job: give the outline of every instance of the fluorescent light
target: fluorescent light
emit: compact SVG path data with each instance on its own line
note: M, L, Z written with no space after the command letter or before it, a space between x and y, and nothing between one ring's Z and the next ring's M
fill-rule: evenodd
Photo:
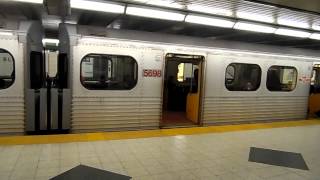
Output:
M77 21L73 20L67 20L63 23L70 24L77 24Z
M274 22L274 18L272 16L268 16L255 13L243 12L237 12L236 15L238 17L244 19L252 20L257 21L263 22L272 23Z
M29 3L42 4L43 4L43 0L11 0L13 1L22 2Z
M191 4L192 5L188 5L187 8L188 10L200 12L204 13L220 15L225 16L232 16L233 14L232 10L220 8L214 8Z
M181 9L183 8L183 5L177 3L172 1L157 0L153 0L146 3L149 4L163 7L167 7Z
M2 31L1 33L0 31L0 35L9 36L13 35L13 33L11 32L6 32Z
M278 19L278 24L283 25L294 27L303 28L308 29L310 27L308 23L304 22L300 22L284 19Z
M124 13L125 6L121 5L104 2L93 1L85 0L71 0L70 5L72 8L79 9L90 10L95 11L99 11L113 13Z
M311 34L309 38L311 39L320 40L320 33L315 33Z
M139 7L129 7L131 6L127 7L126 14L130 15L146 17L151 18L162 19L176 21L183 21L185 17L185 15L180 13L168 11L154 9Z
M42 40L42 42L44 45L48 43L58 45L59 44L59 40L57 39L52 39L46 38Z
M275 34L289 36L304 38L308 38L311 34L311 33L304 31L290 29L284 28L278 28L275 32Z
M312 29L319 31L320 31L320 25L318 24L313 24L312 27Z
M150 0L131 0L133 1L141 3L146 3Z
M234 25L236 23L230 20L220 18L210 17L201 16L193 15L187 15L186 19L185 20L186 22L200 24L211 26L223 27L228 28L232 28Z
M274 33L276 29L277 28L271 27L273 26L262 25L254 23L241 22L237 22L234 27L234 29L244 30L248 31L252 31L266 33Z

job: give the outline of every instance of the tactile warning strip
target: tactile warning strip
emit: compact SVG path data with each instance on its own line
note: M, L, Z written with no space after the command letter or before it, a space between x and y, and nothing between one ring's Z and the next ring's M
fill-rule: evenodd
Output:
M93 141L104 140L132 139L138 138L159 137L166 136L189 135L195 134L214 133L218 133L236 131L240 131L272 128L291 127L313 125L320 125L320 120L297 120L293 121L285 121L279 122L247 124L225 125L202 127L181 128L167 129L147 130L135 131L109 132L90 133L72 134L48 135L36 135L14 136L6 136L0 137L0 145L11 145L34 144L62 143L73 142Z

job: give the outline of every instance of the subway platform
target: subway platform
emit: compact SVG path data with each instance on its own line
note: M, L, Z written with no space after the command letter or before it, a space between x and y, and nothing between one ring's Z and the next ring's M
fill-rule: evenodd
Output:
M76 176L63 176L69 173L86 173L85 169L76 171L78 167L87 168L96 168L87 176L81 176L90 179L103 178L103 171L107 180L108 173L119 174L119 179L148 180L228 180L303 180L320 180L320 120L305 120L297 121L233 125L201 127L119 132L92 133L57 135L33 136L8 136L0 137L0 180L15 180L19 179L28 180L66 179ZM114 175L112 179L118 179Z

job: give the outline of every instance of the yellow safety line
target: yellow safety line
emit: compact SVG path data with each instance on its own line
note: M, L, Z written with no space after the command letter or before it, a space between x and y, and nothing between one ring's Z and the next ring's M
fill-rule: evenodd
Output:
M147 130L133 131L111 132L88 133L74 134L45 135L36 135L14 136L6 136L0 137L0 145L12 145L35 144L61 143L76 142L94 141L103 140L108 140L131 139L141 138L156 137L168 136L185 135L200 134L209 133L216 133L238 131L252 130L273 128L288 127L304 126L315 125L320 125L320 120L301 120L297 121L286 121L266 123L245 124L213 126L203 127L180 128L168 129Z

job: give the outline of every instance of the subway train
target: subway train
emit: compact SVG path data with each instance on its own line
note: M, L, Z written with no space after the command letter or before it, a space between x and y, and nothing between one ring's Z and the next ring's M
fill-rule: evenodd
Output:
M45 61L42 57L35 57L31 55L27 45L23 53L14 55L15 49L7 49L8 45L0 44L0 54L8 53L13 55L14 67L13 73L8 71L5 75L13 77L0 92L1 101L0 128L2 133L83 132L114 131L215 125L216 124L307 119L308 116L318 116L320 111L319 90L320 81L320 55L317 51L217 40L155 33L124 30L110 30L100 27L65 24L59 24L59 51L56 77L48 77L44 67ZM24 74L19 74L18 69L24 70ZM6 43L18 43L18 40ZM14 115L19 110L20 116ZM8 116L14 120L9 121Z
M31 114L25 113L29 111L34 99L30 96L34 96L33 89L35 89L35 81L40 81L35 78L44 77L43 72L37 71L34 68L33 64L37 61L41 64L43 59L42 55L43 47L42 43L43 31L41 23L34 21L25 21L19 22L11 20L4 20L3 18L0 31L0 134L15 133L22 133L27 132L29 128L27 121L28 118L34 120L34 117L27 117Z
M313 67L319 62L319 53L312 51L274 47L233 42L229 42L143 32L118 30L107 30L102 28L61 24L60 29L60 52L66 55L69 62L68 86L71 90L71 121L70 125L72 131L89 131L135 129L152 129L162 127L191 126L204 126L222 123L255 122L259 121L305 119L308 113L308 105L312 72L316 71L318 84L319 82L319 69Z

